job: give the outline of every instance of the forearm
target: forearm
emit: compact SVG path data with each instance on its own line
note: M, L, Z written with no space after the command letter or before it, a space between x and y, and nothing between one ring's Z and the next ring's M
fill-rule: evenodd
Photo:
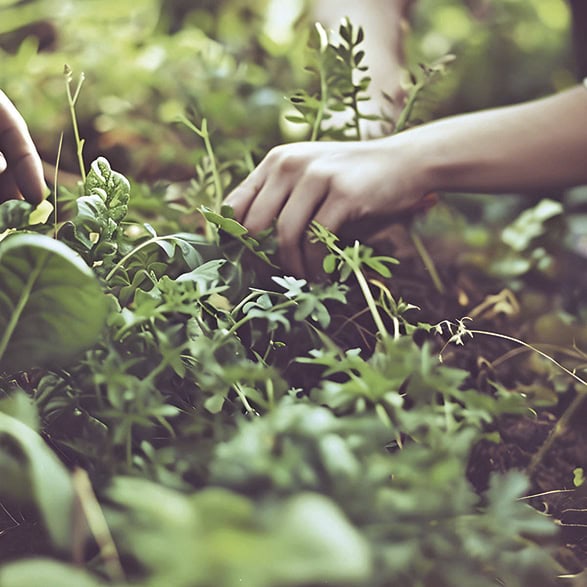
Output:
M406 149L412 149L412 158L419 158L426 191L465 191L480 192L529 191L546 188L560 188L587 183L587 88L580 86L547 98L513 106L452 117L424 125L392 138L402 139Z

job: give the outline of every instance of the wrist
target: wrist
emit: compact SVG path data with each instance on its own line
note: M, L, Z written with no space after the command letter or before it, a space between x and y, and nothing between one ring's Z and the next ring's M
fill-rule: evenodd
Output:
M484 140L480 135L477 141L471 141L471 137L462 131L456 119L449 118L426 124L402 133L405 141L417 147L412 164L419 177L419 187L426 193L446 191L477 191L484 188L484 183L490 183L495 169L499 167L500 153L493 149L485 149Z

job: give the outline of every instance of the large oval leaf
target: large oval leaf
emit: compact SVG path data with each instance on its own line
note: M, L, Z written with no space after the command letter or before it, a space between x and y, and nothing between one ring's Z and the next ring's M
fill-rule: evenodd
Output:
M32 502L37 508L52 541L59 548L65 550L71 548L71 534L73 526L74 489L68 471L39 435L25 424L6 414L0 413L0 473L2 481L0 485L0 500L7 498Z
M45 558L30 559L14 562L0 567L0 587L30 587L34 585L43 585L43 587L100 587L106 585L81 569L53 560Z
M77 254L64 244L49 237L30 233L17 233L0 242L0 369L10 372L41 366L58 366L64 364L96 342L104 324L107 312L107 302L95 275Z

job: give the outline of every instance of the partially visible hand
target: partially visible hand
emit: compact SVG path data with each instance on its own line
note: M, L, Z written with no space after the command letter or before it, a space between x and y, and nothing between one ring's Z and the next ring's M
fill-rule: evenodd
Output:
M43 176L42 163L24 120L16 108L4 93L0 89L0 201L23 198L34 204L40 203L45 198L46 187Z
M298 276L310 274L308 263L310 253L308 245L307 230L311 221L315 220L337 234L350 235L354 238L366 238L374 234L399 214L418 207L426 193L417 168L412 165L411 149L398 136L362 142L341 142L297 143L274 148L251 174L226 198L226 203L234 208L236 218L254 235L275 223L282 267Z

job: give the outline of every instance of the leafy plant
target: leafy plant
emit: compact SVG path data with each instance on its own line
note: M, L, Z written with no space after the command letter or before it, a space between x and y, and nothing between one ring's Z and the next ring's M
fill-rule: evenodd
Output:
M235 149L224 149L216 123L189 124L205 143L196 158L196 196L174 201L182 215L200 210L195 230L184 230L177 218L161 221L160 193L132 184L103 157L95 160L70 197L75 203L69 217L57 227L41 224L34 231L56 234L56 239L31 232L27 207L13 203L0 210L11 233L0 243L2 345L0 421L0 466L5 483L0 484L1 541L18 536L19 519L44 527L41 552L33 553L19 542L0 569L0 585L10 587L33 584L99 586L213 585L298 586L315 584L426 587L493 585L555 587L559 570L550 554L556 528L551 519L528 505L529 480L520 472L487 474L487 486L474 486L468 476L471 455L481 440L501 448L499 417L536 413L532 399L503 384L496 368L482 381L481 354L439 362L435 333L447 322L424 321L415 300L391 292L402 285L402 262L357 242L348 246L319 224L311 232L326 248L324 267L331 280L318 284L279 273L271 233L253 238L221 204L223 190L251 164L248 150L236 164ZM329 111L350 110L355 122L339 131L356 137L362 115L359 106L368 82L361 51L362 33L346 21L336 44L322 37L314 47L322 93L297 93L300 116L313 127L314 138L339 136L323 127ZM537 228L517 251L524 257L559 214L549 206L534 213ZM477 305L479 315L505 307L502 299ZM72 92L69 106L78 104L78 90ZM511 225L519 238L527 227ZM77 132L77 153L86 144ZM168 39L166 51L181 39ZM224 63L225 53L209 62ZM370 333L368 342L356 334Z

